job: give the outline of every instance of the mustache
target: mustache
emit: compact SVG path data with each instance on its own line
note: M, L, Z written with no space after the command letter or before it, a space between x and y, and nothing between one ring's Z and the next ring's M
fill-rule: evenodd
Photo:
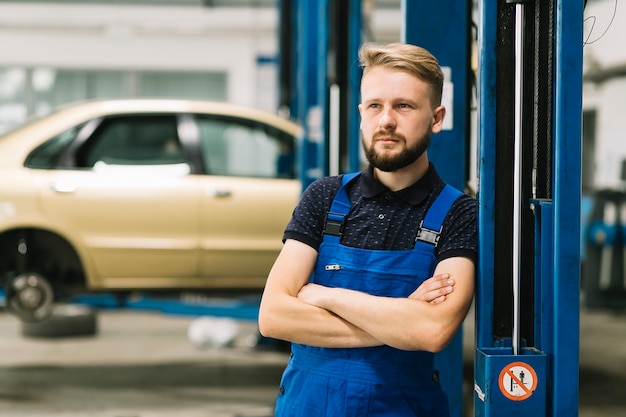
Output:
M392 131L386 130L384 131L379 131L373 134L372 139L375 141L381 138L390 138L396 140L405 142L406 138L402 135L394 132Z

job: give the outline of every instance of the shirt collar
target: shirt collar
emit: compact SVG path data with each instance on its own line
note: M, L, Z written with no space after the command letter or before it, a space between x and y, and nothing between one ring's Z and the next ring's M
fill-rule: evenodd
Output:
M373 168L370 164L362 174L362 189L363 197L368 198L372 198L383 193L392 193L412 205L416 205L424 201L433 189L442 182L435 169L434 165L430 163L429 168L426 174L416 182L407 188L394 192L389 189L374 177Z

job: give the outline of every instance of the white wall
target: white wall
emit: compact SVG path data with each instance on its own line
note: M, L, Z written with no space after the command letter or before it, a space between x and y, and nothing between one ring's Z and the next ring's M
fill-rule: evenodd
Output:
M626 76L610 77L600 82L586 81L583 86L583 109L588 111L592 110L596 111L595 152L595 165L589 168L593 170L594 188L605 188L624 189L624 182L620 179L623 161L626 157L626 116L624 110L626 106ZM624 45L626 38L626 10L620 0L590 0L585 8L583 66L585 75L622 68L626 68L626 49Z
M623 0L589 0L584 12L584 48L583 52L584 60L584 67L587 71L593 64L606 68L618 65L623 65L626 61L626 50L623 46L626 39L626 11Z
M225 71L228 75L228 101L252 106L256 104L256 56L275 56L277 52L278 11L271 9L239 9L151 6L119 6L47 4L21 4L17 3L0 3L0 67L20 66L83 69L185 71Z
M140 6L46 3L37 4L16 2L0 3L0 68L22 67L27 68L48 67L58 69L141 71L223 72L227 74L227 101L272 110L277 108L277 66L271 64L257 65L257 57L278 57L279 10L270 8L218 8L183 6ZM373 12L371 24L376 41L399 41L401 20L400 10L386 9Z
M609 80L595 87L593 91L586 90L584 109L595 109L597 114L596 125L596 149L594 173L594 188L601 188L624 189L624 183L621 179L622 161L626 159L626 78L623 77Z

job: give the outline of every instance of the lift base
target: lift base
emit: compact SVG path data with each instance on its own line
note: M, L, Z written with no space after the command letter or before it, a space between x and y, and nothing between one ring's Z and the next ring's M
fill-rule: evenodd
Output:
M502 416L505 409L507 417L544 417L546 413L546 370L547 356L534 348L522 348L518 355L513 355L512 348L503 348L485 348L476 350L474 396L476 417L493 417Z

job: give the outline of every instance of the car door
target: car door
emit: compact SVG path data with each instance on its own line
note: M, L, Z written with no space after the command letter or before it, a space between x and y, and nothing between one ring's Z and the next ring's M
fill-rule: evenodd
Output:
M177 134L177 121L175 115L136 115L105 118L90 135L77 146L72 154L74 169L59 169L51 172L48 187L42 187L41 204L45 215L76 238L86 252L96 271L96 286L123 288L183 287L198 280L198 244L200 189L198 178L189 173L190 169Z
M282 246L282 234L300 195L301 187L299 181L294 179L294 138L283 132L270 126L244 119L211 117L196 117L200 147L206 172L202 183L201 222L201 271L216 286L258 288L263 286L269 270Z

